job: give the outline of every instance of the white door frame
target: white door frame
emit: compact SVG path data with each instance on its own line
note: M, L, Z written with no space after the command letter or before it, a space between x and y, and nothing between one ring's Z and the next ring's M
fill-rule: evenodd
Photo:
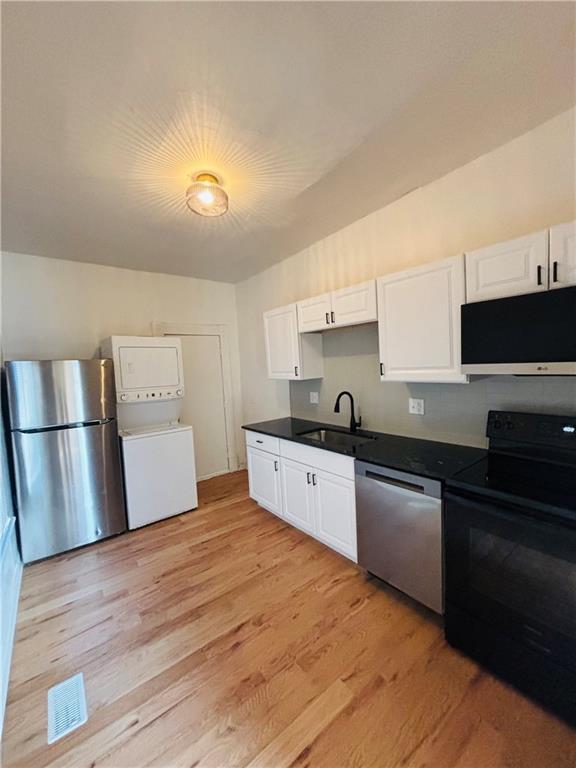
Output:
M229 334L228 326L224 324L200 324L181 322L162 322L156 321L152 323L153 336L215 336L219 338L223 383L223 392L228 468L225 472L218 472L211 476L225 474L239 469L238 454L236 448L234 407L232 383L232 375L230 359Z

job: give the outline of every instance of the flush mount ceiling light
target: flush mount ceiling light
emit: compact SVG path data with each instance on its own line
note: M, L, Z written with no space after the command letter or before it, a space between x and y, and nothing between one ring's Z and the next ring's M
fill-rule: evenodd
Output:
M228 195L221 185L220 181L217 176L209 172L203 172L194 176L192 184L188 188L186 192L186 203L189 209L197 214L208 217L215 217L220 216L228 211Z

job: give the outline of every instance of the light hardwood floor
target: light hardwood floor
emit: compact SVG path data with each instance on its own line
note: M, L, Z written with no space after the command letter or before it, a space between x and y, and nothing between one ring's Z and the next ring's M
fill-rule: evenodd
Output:
M136 768L147 766L280 768L284 766L452 768L575 768L576 733L483 671L444 643L440 622L399 594L365 578L355 566L263 510L248 498L245 472L202 482L198 510L25 569L5 730L4 765ZM79 670L84 672L89 706L89 723L49 748L46 743L46 690Z

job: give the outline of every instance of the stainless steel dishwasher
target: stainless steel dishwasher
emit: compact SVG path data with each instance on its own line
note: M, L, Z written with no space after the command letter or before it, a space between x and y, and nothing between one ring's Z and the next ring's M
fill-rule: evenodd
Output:
M356 496L357 520L358 563L365 569L438 613L443 613L442 566L442 491L441 482L363 462L356 461Z

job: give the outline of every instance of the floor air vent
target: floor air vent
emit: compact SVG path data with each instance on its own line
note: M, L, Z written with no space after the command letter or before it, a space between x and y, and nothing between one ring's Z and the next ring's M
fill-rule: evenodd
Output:
M80 673L54 686L48 690L48 744L51 744L73 731L87 721L87 708L83 674Z

